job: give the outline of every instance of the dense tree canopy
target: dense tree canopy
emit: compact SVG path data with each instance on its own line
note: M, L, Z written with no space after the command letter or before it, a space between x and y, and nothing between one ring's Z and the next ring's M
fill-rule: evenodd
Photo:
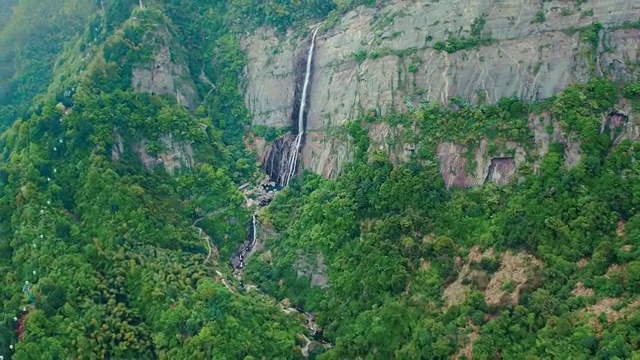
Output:
M473 342L465 354L477 358L631 358L638 355L640 314L636 276L639 251L640 168L637 161L639 145L626 140L613 144L611 130L601 131L601 112L610 111L620 92L630 92L605 81L593 81L587 85L571 87L549 102L527 106L511 99L478 108L465 105L456 111L429 103L413 112L381 120L397 124L417 123L421 131L415 138L423 149L413 161L393 166L384 153L368 153L367 118L346 126L361 149L359 158L334 182L309 175L275 199L265 214L280 235L267 243L268 257L260 257L249 265L249 275L268 292L316 313L334 347L323 358L355 358L373 353L376 358L449 358ZM540 161L539 171L501 188L490 184L470 190L454 189L446 192L434 158L434 139L474 144L483 136L498 144L507 140L517 140L525 146L532 143L532 132L518 120L551 112L567 132L574 131L582 137L582 162L569 170L565 165L563 146L557 142ZM309 287L310 273L300 275L299 264L310 263L321 253L327 266L328 288ZM519 302L493 301L491 281L501 281L497 291L518 293ZM520 263L520 268L508 268L519 261L509 254L530 254L541 261L539 268ZM519 287L509 271L532 271L530 278ZM491 254L469 262L473 272L463 265L477 249L491 249ZM464 285L466 289L451 306L447 293ZM463 124L467 129L447 124Z
M639 145L622 136L625 129L601 123L623 97L637 115L640 110L640 84L617 84L601 79L570 87L547 101L529 104L513 98L475 107L456 98L447 106L431 102L380 118L374 112L343 126L355 149L355 158L338 178L331 181L305 172L259 213L265 232L270 234L261 253L253 256L243 276L261 291L246 291L231 275L227 261L245 238L251 215L237 186L255 180L259 172L254 155L242 142L249 131L270 141L281 135L281 130L250 126L250 115L243 102L241 75L247 60L236 35L262 25L282 30L322 19L332 19L355 6L377 4L368 0L301 1L113 0L0 0L0 128L7 130L0 138L0 300L0 356L9 359L108 358L124 359L301 358L303 347L311 358L535 358L637 358L640 345L640 166L637 161ZM489 183L472 189L446 189L437 163L436 144L447 141L473 148L488 139L491 154L506 153L506 142L515 142L527 152L526 164L512 182L501 187ZM132 90L133 68L148 66L161 46L167 46L184 84L194 84L194 106L188 109L178 97ZM418 149L407 162L390 162L388 154L370 151L369 128L380 122L417 129L406 138ZM580 162L567 167L565 145L552 141L546 154L538 159L529 121L533 116L553 119L562 132L580 141ZM314 313L332 347L309 346L303 317L288 314L277 301L286 299L297 308Z

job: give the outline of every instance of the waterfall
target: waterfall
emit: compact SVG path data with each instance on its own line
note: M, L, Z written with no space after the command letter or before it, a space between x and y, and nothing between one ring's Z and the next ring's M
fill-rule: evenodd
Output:
M253 248L257 241L257 217L255 211L252 216L252 230L253 228L252 235L252 241L249 247L249 248Z
M286 173L284 186L287 186L291 178L295 172L302 139L305 131L304 120L307 96L307 90L311 75L311 70L316 36L319 28L316 28L313 33L307 59L305 77L302 90L301 103L298 115L298 133L295 139L292 149L288 172Z
M294 139L293 134L276 140L272 146L270 152L265 160L264 169L269 178L277 185L286 187L296 171L298 159L302 144L303 137L305 132L305 116L308 111L307 104L308 90L311 79L313 58L316 37L319 29L319 27L312 32L311 42L306 61L306 68L303 81L297 83L296 95L294 101L300 100L299 108L294 107L291 117L292 124L295 124L295 111L298 110L297 119L297 133ZM258 229L257 216L257 212L253 212L251 222L248 226L247 231L249 233L245 241L241 244L231 260L231 265L234 270L240 270L244 268L246 257L250 253L257 242L257 233ZM266 184L261 184L257 189L264 194L273 193L274 189L267 189ZM264 203L258 200L259 207L266 206L272 197L267 197ZM299 66L301 67L304 59L301 57ZM298 93L301 89L301 94L298 99ZM245 187L244 191L249 191ZM300 90L300 83L302 86Z
M257 242L258 235L257 230L257 211L252 214L251 222L248 228L248 233L247 240L242 244L237 252L237 255L232 258L231 264L234 269L240 269L244 268L245 264L245 258L249 252L250 253Z

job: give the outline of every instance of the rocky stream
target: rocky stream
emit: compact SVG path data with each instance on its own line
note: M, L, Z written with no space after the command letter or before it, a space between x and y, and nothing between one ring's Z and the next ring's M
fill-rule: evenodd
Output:
M247 226L247 238L236 251L230 261L234 276L247 291L259 288L254 285L245 284L242 277L242 273L251 254L258 243L259 215L260 210L268 206L278 192L288 186L290 181L300 170L300 153L304 143L306 122L309 106L309 91L313 70L314 50L316 38L319 28L315 28L312 33L309 48L305 57L301 56L296 63L297 77L293 109L290 119L292 132L275 141L268 156L268 160L264 162L263 169L265 176L257 185L253 186L249 183L241 185L238 189L243 192L246 207L253 210L250 222ZM331 345L322 338L322 330L316 324L314 315L303 310L294 308L284 300L281 304L283 311L290 313L301 313L305 319L305 325L310 331L314 340L321 346L330 347ZM306 344L301 350L304 357L308 355L313 342L305 336L301 335Z

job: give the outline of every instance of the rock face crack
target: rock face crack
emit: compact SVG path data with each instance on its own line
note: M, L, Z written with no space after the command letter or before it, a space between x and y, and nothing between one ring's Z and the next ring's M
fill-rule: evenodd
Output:
M287 135L274 141L268 154L264 162L263 167L264 172L268 175L270 180L280 185L284 185L286 182L286 177L288 173L289 166L289 162L292 157L291 153L294 149L294 143L295 139L293 135Z
M514 175L516 170L516 166L514 158L510 157L499 157L497 158L492 158L490 164L488 172L484 182L487 183L491 182L499 185L503 185L508 183Z

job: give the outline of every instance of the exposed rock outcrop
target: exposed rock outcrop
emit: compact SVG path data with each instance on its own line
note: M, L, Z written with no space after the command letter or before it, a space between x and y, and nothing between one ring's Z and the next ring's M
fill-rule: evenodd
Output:
M497 184L506 184L514 177L516 168L525 161L526 152L514 142L506 142L505 147L508 151L500 152L496 154L489 154L488 149L488 141L482 140L479 146L475 149L468 149L467 147L446 142L439 144L437 150L440 172L445 182L445 187L450 188L454 186L459 187L468 187L480 185L489 182Z
M131 86L135 91L148 93L156 95L166 95L175 97L177 102L182 105L191 110L195 109L198 103L198 95L195 86L191 77L185 60L179 61L182 58L176 52L172 53L170 49L182 49L174 40L167 29L161 27L159 30L145 35L145 41L151 41L158 44L155 49L153 59L150 63L140 64L134 67L132 71Z
M337 176L346 164L352 160L353 156L353 148L348 137L343 134L335 134L329 129L325 131L315 131L307 133L305 139L305 145L302 150L302 162L307 169L323 176L331 178Z
M423 99L445 101L456 95L475 102L494 102L501 98L514 95L526 100L548 98L572 83L586 81L595 73L626 81L640 78L638 66L640 43L639 30L622 28L625 21L637 21L640 4L626 0L587 1L578 7L574 1L512 0L508 1L472 0L427 2L408 0L395 0L375 9L361 7L345 14L338 25L318 36L313 84L310 91L311 105L307 120L307 130L315 135L307 137L303 153L303 167L326 176L336 175L351 156L349 143L332 135L332 129L370 109L376 109L382 116L392 109L405 110L407 101L416 103ZM254 116L254 123L277 127L286 126L291 116L296 85L295 60L299 50L306 47L291 34L279 39L271 29L260 29L241 43L248 53L246 103ZM492 38L488 44L452 53L433 49L435 42L464 38ZM597 49L576 30L591 25L596 20L603 25ZM569 136L566 140L567 164L573 166L579 158L579 143ZM497 161L492 177L493 181L501 182L510 177L510 165ZM490 159L483 163L483 172L477 172L475 181L464 177L450 181L461 183L484 182L491 164ZM396 158L402 158L404 149L391 150ZM545 21L535 21L538 12L545 14ZM459 153L458 149L450 148L450 153ZM594 15L585 17L586 10ZM381 136L372 131L371 137Z
M520 291L526 286L534 282L543 265L540 260L523 252L517 253L506 251L500 258L500 267L494 274L488 274L486 271L475 269L473 265L479 263L484 259L494 258L494 253L492 249L482 252L478 246L471 248L467 261L461 268L457 279L445 289L443 297L448 307L463 303L473 284L483 291L486 304L493 306L514 306L518 304Z
M113 132L114 144L110 145L111 155L111 160L115 162L120 160L123 154L127 151L132 151L136 154L147 171L151 171L159 165L163 165L165 170L171 175L174 175L176 171L182 168L192 168L194 165L194 154L192 146L189 142L181 141L176 141L171 134L164 135L159 139L163 149L153 156L148 152L146 148L148 141L144 139L132 144L126 146L125 142L116 128Z
M624 140L629 140L633 142L636 142L640 140L640 124L638 124L637 113L634 113L632 108L626 99L621 101L615 106L615 110L607 114L602 114L602 119L600 133L609 132L610 137L614 144L617 144Z
M111 151L111 155L112 161L118 161L123 153L124 151L124 145L122 137L120 135L117 130L115 130L113 136L114 136L115 144L112 145Z
M532 114L529 120L529 126L534 135L534 139L539 160L549 152L549 147L552 142L557 142L563 144L564 152L565 165L570 168L578 164L581 158L580 143L577 134L572 133L565 135L557 120L553 119L551 115L546 112L538 115ZM539 167L539 161L533 165L537 170Z
M369 152L380 151L389 155L389 160L395 164L406 161L417 151L417 145L411 141L409 134L418 130L413 128L406 131L403 126L399 125L393 127L387 123L373 123L369 128L369 136L371 140L371 144L368 150Z
M323 288L329 287L327 272L327 267L324 262L324 256L320 253L316 254L314 261L311 261L302 250L298 250L297 258L294 264L294 269L299 277L307 276L311 276L310 286L317 286Z
M541 271L542 265L541 261L530 255L523 253L518 253L514 254L508 251L503 254L500 268L492 277L485 291L485 300L488 305L505 306L514 306L518 304L520 292L526 284L535 279Z
M295 150L292 145L295 140L293 135L290 135L277 139L270 147L263 164L263 169L270 179L277 183L282 185L286 182L287 170L288 170L291 158L291 152Z

